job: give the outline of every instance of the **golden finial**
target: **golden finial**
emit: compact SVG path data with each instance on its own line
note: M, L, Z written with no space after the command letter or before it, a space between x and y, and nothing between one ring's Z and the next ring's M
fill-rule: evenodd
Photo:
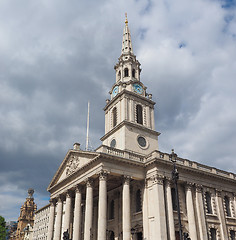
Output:
M128 25L127 13L125 13L125 19L126 17L125 21L125 24Z

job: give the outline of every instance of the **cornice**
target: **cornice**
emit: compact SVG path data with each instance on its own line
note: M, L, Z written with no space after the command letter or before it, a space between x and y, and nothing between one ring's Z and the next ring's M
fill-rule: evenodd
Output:
M162 133L160 133L156 131L146 127L140 124L135 123L127 121L128 120L124 120L116 126L107 133L102 137L101 136L100 140L103 141L108 137L118 130L119 129L125 125L127 125L131 127L134 127L147 132L157 136L158 136Z
M129 91L129 90L124 89L119 93L112 99L108 102L108 104L102 109L105 111L118 99L122 97L122 95L129 95L137 99L138 100L142 99L141 100L148 103L149 104L154 105L156 104L153 100L149 99L146 97L140 95L134 92ZM136 81L132 81L132 83L136 83L136 82L140 83L142 82ZM125 82L121 82L122 84ZM128 83L129 82L125 83L128 84ZM143 83L142 85L144 86ZM115 85L117 85L116 83Z

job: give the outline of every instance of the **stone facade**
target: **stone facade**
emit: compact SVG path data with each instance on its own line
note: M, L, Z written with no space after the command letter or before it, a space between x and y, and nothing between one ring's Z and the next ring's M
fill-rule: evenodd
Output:
M27 197L25 202L22 206L20 211L20 215L18 219L18 221L16 233L14 237L12 237L16 240L23 240L27 231L28 231L29 227L30 224L31 228L34 224L34 215L37 208L36 203L35 205L33 195L34 191L33 189L29 189L28 192L28 197Z
M50 204L48 204L35 212L34 230L33 233L33 240L47 240L48 228L49 217L50 209Z
M139 240L143 239L150 240L173 240L178 239L178 219L175 195L175 190L172 179L173 164L171 160L172 155L158 151L158 139L159 133L155 131L154 120L154 103L152 99L152 94L148 94L144 85L140 80L140 64L133 53L130 33L126 19L123 37L121 57L115 67L116 75L116 80L110 91L111 96L104 109L105 113L105 134L101 139L103 144L94 152L80 150L79 145L75 144L73 149L69 150L52 180L48 188L51 196L48 230L48 240L61 240L64 232L68 230L70 237L74 240L90 240L94 239ZM180 208L180 215L183 227L183 231L189 233L191 240L204 240L211 239L224 240L235 239L236 223L236 175L182 158L176 156L176 166L179 172L178 189Z

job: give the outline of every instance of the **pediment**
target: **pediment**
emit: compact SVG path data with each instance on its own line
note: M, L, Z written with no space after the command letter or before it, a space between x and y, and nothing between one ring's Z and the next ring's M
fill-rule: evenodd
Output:
M48 189L52 188L53 186L67 178L71 175L73 174L86 165L100 154L97 153L84 151L81 151L69 150L67 154L61 164L48 187Z

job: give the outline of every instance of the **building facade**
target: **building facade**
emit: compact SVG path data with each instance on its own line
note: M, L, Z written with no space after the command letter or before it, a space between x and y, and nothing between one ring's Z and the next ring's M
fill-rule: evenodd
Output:
M141 82L140 75L141 71L140 64L133 52L130 33L127 18L124 27L121 55L115 67L115 80L110 92L110 99L106 100L105 113L105 135L101 138L102 144L95 152L81 150L79 144L75 143L73 149L69 150L47 189L51 194L47 240L61 240L64 232L68 230L70 237L74 240L90 240L94 239L103 240L107 239L112 240L139 240L143 239L150 240L174 240L179 239L179 234L176 194L172 179L173 164L170 158L172 155L158 151L158 139L159 133L155 130L154 109L155 103L152 99L152 94L147 92L147 87ZM236 226L236 174L227 172L188 160L177 157L176 164L179 173L178 192L180 207L180 216L182 221L183 231L189 233L191 240L235 240Z
M41 208L35 212L35 218L33 232L33 240L47 240L48 228L49 216L50 208L50 204L47 205Z

